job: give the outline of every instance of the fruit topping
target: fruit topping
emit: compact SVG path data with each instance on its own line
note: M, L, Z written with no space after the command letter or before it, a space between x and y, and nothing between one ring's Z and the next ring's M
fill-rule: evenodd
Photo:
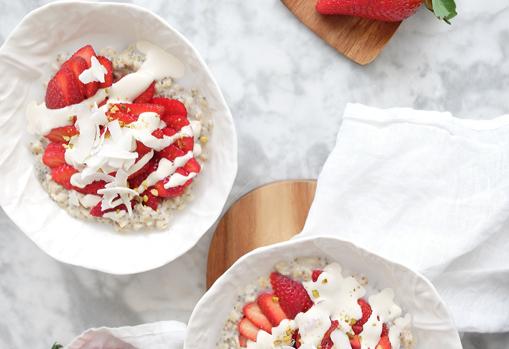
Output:
M307 311L313 304L306 290L300 282L295 281L288 277L273 271L270 276L270 281L275 294L279 299L281 307L289 319L294 319L298 313Z

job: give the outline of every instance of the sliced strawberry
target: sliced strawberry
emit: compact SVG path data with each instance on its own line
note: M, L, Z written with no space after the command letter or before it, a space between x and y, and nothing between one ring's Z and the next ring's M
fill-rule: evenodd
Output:
M245 337L241 335L239 335L239 343L240 347L247 347L247 340L249 340Z
M94 96L99 88L99 82L95 81L92 81L92 82L85 84L85 98L90 98L88 97Z
M379 341L376 347L374 348L379 349L391 349L392 347L390 340L388 336L382 336Z
M312 275L312 281L315 282L317 281L319 277L322 273L324 271L320 270L313 270Z
M263 313L257 303L253 302L245 305L243 309L243 312L246 318L247 318L255 325L259 328L271 334L272 328L271 323Z
M78 134L79 133L75 126L73 125L68 125L70 126L65 126L52 129L45 137L51 141L54 142L58 142L67 143L71 137Z
M153 112L163 116L164 112L164 107L160 106L161 105L153 104L141 103L135 104L122 103L118 104L114 104L120 109L120 111L128 113L137 116L145 112Z
M101 217L106 213L115 211L119 210L123 210L126 211L127 209L125 205L123 204L118 206L114 208L108 209L103 211L102 208L101 202L100 201L97 205L92 208L89 212L92 216L97 217ZM132 202L131 200L131 206L135 205L134 204L133 200Z
M292 337L294 344L294 348L299 348L301 345L301 338L298 328L297 330L293 332Z
M171 161L178 157L185 155L185 152L183 151L175 145L171 143L171 145L165 148L159 152L159 156L163 157Z
M187 172L191 173L198 173L201 171L201 167L197 160L195 158L191 158L184 166L184 168Z
M338 328L339 324L340 323L336 320L332 320L334 321L331 321L331 325L324 335L323 339L322 339L320 348L323 349L331 349L335 345L334 344L331 338L331 334L334 330Z
M307 311L313 304L307 292L301 283L293 280L288 277L273 271L270 276L270 281L275 294L279 299L281 306L288 318L293 319L298 313Z
M238 327L239 333L243 336L250 340L255 341L256 341L258 332L260 329L253 324L249 319L245 318L244 318L239 322Z
M71 59L75 57L79 57L83 58L86 62L88 67L92 66L91 65L91 58L96 55L95 51L91 45L86 45L81 48L74 53L71 57Z
M361 349L361 340L359 336L357 335L353 335L355 336L351 336L349 340L351 345L352 349Z
M63 186L65 189L70 190L72 189L72 186L70 182L70 179L73 174L77 172L77 170L73 167L67 164L64 164L59 166L52 169L51 171L51 175L54 181L59 184Z
M278 297L271 293L263 293L257 298L257 302L262 312L269 320L274 327L280 325L278 324L283 320L288 318L280 305Z
M109 119L112 120L117 120L120 122L121 126L129 124L138 120L138 116L135 116L131 114L118 111L119 112L113 113L107 113Z
M162 139L164 137L164 133L162 129L158 129L154 130L151 134L153 134L151 135L159 139Z
M179 139L178 139L176 143L177 143L177 146L185 152L192 151L194 147L194 138L192 137L183 137Z
M187 110L184 104L181 102L175 99L171 99L163 97L157 97L152 99L152 103L160 105L164 107L165 111L165 115L179 115L185 117L187 117Z
M164 179L158 182L154 185L154 189L156 189L159 197L166 198L170 198L177 197L183 194L185 188L184 186L180 186L168 188L164 188L164 184L168 183L169 178Z
M97 58L99 62L106 70L107 71L105 75L105 81L104 83L100 83L98 84L98 88L103 88L110 87L113 83L113 66L111 61L107 58L103 56L98 56Z
M62 143L49 143L44 152L42 159L43 163L50 168L54 168L59 166L65 164L65 149Z
M150 103L155 93L155 82L156 81L152 82L148 88L137 97L136 98L134 101L134 103Z
M160 198L152 194L152 193L149 189L142 194L143 202L144 205L150 207L155 211L156 211L158 206L160 202Z
M186 116L178 115L166 115L166 114L161 117L162 119L166 124L168 126L178 131L179 131L185 126L189 125L189 121Z
M97 194L97 191L104 188L106 184L106 182L101 180L102 181L95 181L89 184L82 188L77 187L73 187L73 189L83 194Z
M47 108L52 109L58 109L63 107L81 102L84 99L80 87L79 82L76 78L71 70L66 67L62 67L49 82L47 87L45 100Z
M141 142L140 141L136 141L136 151L138 154L138 159L142 158L145 155L151 151L151 149L152 148L148 147Z
M381 337L388 336L388 328L386 324L384 323L382 326Z
M73 73L75 77L79 82L80 86L80 90L83 96L86 97L86 89L85 84L81 83L81 81L79 81L79 77L82 72L88 68L88 66L87 62L84 58L77 56L75 56L66 61L62 66L65 67L69 68Z
M353 330L355 334L359 334L362 330L363 329L363 325L367 322L370 316L371 316L372 310L369 304L362 298L358 300L359 307L360 306L362 311L362 315L361 319L357 320L355 324L352 326L352 330Z
M129 187L133 189L139 187L148 176L148 175L156 170L158 166L159 160L158 158L154 157L139 170L130 176L129 176L128 180L129 184Z
M162 129L164 135L171 137L172 136L176 134L178 132L172 128L168 127L166 127Z

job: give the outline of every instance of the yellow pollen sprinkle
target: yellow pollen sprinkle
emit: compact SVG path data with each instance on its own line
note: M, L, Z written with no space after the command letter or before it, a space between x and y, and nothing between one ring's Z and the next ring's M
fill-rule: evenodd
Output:
M327 280L326 278L322 280L322 284L327 284L328 282L328 278Z
M148 187L148 183L147 180L144 180L142 183L142 184L146 189Z
M152 195L157 196L158 196L158 190L156 189L151 189L150 192Z
M68 136L64 136L62 137L65 141L69 141L70 139L70 137Z
M320 296L319 292L317 291L319 290L314 289L316 290L312 290L312 294L314 298L319 298Z
M272 299L272 301L276 303L279 302L279 298L277 296L273 296Z
M199 138L200 142L204 144L208 142L208 137L206 136L202 136Z
M147 197L149 196L145 195L143 197L143 202L147 202L149 198Z

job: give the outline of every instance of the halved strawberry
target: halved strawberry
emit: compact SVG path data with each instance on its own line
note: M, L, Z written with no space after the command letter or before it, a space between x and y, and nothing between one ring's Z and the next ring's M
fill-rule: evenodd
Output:
M176 134L178 132L172 128L168 127L166 127L162 129L162 130L164 134L165 135L170 137Z
M105 82L103 83L99 83L98 86L100 88L105 88L111 86L113 83L113 66L111 61L107 58L103 56L98 56L97 58L99 62L106 70L107 71L105 75Z
M110 120L117 120L120 122L121 126L129 124L138 120L138 116L133 115L131 114L118 111L119 112L113 113L109 113L108 111L107 115Z
M178 139L176 143L178 147L184 151L185 152L192 151L194 147L194 138L192 137L183 137L179 139Z
M178 157L185 155L185 152L179 148L174 144L171 144L171 145L165 148L159 152L159 156L163 157L171 161Z
M183 166L186 171L190 173L198 173L201 171L201 167L197 160L194 158L192 158Z
M379 341L376 347L374 348L379 349L391 349L392 347L391 343L388 336L382 336Z
M338 328L339 324L340 323L336 320L332 320L334 321L331 321L331 325L324 335L323 339L322 339L320 348L323 349L330 349L332 348L334 344L331 338L331 334L334 330Z
M62 143L57 143L49 143L44 152L42 159L43 163L50 168L54 168L59 166L65 164L65 149Z
M313 270L312 275L312 281L315 282L317 281L319 277L322 273L324 271L320 270Z
M386 336L388 336L388 328L386 324L384 323L382 326L381 337Z
M134 99L134 103L150 103L155 93L155 82L156 81L152 82L148 88L137 97Z
M253 302L246 304L243 308L243 312L246 318L247 318L255 325L259 328L269 333L272 331L272 327L271 323L263 313L257 303Z
M51 175L54 181L59 184L63 186L65 189L70 190L72 189L72 186L70 182L70 179L73 174L77 172L77 170L73 167L67 164L63 164L57 167L56 167L51 170Z
M46 92L45 101L47 108L52 109L58 109L63 107L81 102L84 98L81 92L79 82L70 69L66 67L62 67L50 81L49 81Z
M280 325L278 324L283 320L288 318L280 305L278 297L271 293L263 293L257 298L257 302L262 312L269 320L274 327Z
M73 125L68 125L70 126L65 126L52 129L45 137L48 139L53 142L57 142L68 143L70 138L75 135L79 133L75 126Z
M166 124L168 126L178 131L179 131L185 126L189 125L189 121L186 116L178 115L170 115L164 114L161 118Z
M349 340L351 345L352 349L361 349L361 340L359 336L357 335L353 335L355 336L351 336Z
M148 176L151 173L157 169L159 161L159 158L154 157L139 170L133 174L128 178L129 187L133 189L139 187Z
M99 88L100 83L96 81L92 81L92 82L85 84L85 98L90 98L88 97L94 96Z
M362 315L361 319L357 320L355 324L353 326L352 324L352 329L355 334L359 334L362 330L363 329L363 325L367 322L370 316L371 316L372 310L369 304L362 298L358 300L359 307L360 306L362 311Z
M106 184L106 182L101 180L102 181L95 181L89 184L82 188L77 187L73 187L73 189L83 194L97 194L97 191L104 188Z
M249 340L245 337L241 335L239 335L239 343L240 347L247 347L247 340Z
M313 304L313 303L303 285L299 282L295 281L288 277L273 271L270 276L270 281L275 294L279 299L281 306L288 318L293 319L298 313L307 311Z
M120 109L120 111L128 113L137 116L145 112L154 112L160 115L164 115L164 107L161 106L156 104L140 103L134 104L133 102L132 104L126 103L122 103L118 104L114 104Z
M88 67L92 66L91 65L91 58L92 56L96 56L96 54L92 46L90 45L86 45L81 48L74 53L71 57L71 59L75 57L79 57L83 58L86 62Z
M170 177L166 177L166 178L158 182L154 185L154 189L156 189L158 193L158 196L165 198L170 198L179 196L183 194L184 190L192 181L192 179L188 180L184 185L169 188L165 188L164 185L169 181ZM178 168L175 172L185 176L189 173L182 168Z
M260 329L253 324L249 319L245 318L244 318L239 322L238 326L238 330L240 334L250 340L255 341L256 341L258 332Z
M165 109L165 114L169 116L170 115L180 115L186 117L187 117L187 110L184 104L181 102L175 99L171 99L163 97L157 97L152 99L152 103L160 105L164 107Z

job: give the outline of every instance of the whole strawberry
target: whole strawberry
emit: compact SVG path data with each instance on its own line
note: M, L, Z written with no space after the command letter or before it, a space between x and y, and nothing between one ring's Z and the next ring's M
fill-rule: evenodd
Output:
M413 15L422 4L424 3L428 9L434 12L437 17L448 22L456 15L456 6L454 0L318 0L316 4L316 9L319 13L327 15L335 14L338 15L347 15L372 19L390 22L399 22Z
M293 280L288 277L273 271L270 276L271 285L275 295L278 297L280 306L288 317L293 320L298 313L307 311L313 304L307 292L301 283Z

